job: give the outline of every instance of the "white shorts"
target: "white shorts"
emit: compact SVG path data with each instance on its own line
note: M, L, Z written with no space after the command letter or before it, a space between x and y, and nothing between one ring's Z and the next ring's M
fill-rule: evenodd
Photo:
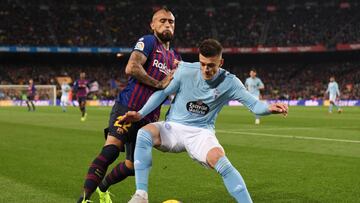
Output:
M61 102L62 102L66 104L68 103L68 96L61 96Z
M177 153L187 151L190 157L194 160L198 162L205 167L209 167L206 160L208 152L212 149L216 147L220 148L224 151L223 147L219 143L214 133L207 129L188 126L173 122L169 122L161 121L162 122L151 123L154 125L160 130L161 146L156 148L160 150L160 151Z
M329 100L335 102L336 100L336 96L338 95L334 94L335 95L331 94L329 96Z

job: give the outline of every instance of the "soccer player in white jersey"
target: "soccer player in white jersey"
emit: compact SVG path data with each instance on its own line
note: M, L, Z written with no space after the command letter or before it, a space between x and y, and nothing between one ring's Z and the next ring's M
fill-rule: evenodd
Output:
M63 82L61 86L61 91L62 93L60 103L63 112L66 112L66 107L68 104L69 92L71 89L71 87L65 82Z
M260 78L256 77L257 73L255 69L251 69L250 72L250 77L246 79L245 84L245 85L247 89L255 98L260 99L260 90L264 89L264 85ZM255 124L260 124L260 115L255 115Z
M342 111L342 110L337 104L336 106L336 101L337 97L340 97L340 93L338 84L335 80L335 77L333 76L330 77L330 82L328 83L328 87L326 91L326 94L329 93L329 99L330 103L328 111L330 112L328 113L332 113L332 109L334 105L337 109L338 113L341 113Z
M230 100L238 100L256 114L266 115L271 113L287 115L288 109L287 105L282 103L277 103L269 105L258 100L247 91L241 81L234 75L221 68L223 64L221 43L213 39L207 39L200 44L199 51L200 51L199 58L200 62L192 63L180 62L171 82L167 88L154 93L140 111L131 111L127 112L121 121L126 124L140 119L155 109L169 95L176 93L175 98L166 117L166 121L151 123L141 128L138 132L135 150L135 159L134 163L135 169L136 191L129 203L148 203L148 179L150 170L152 163L152 146L162 151L177 153L187 151L191 158L208 168L214 169L220 174L229 193L235 198L237 202L247 203L252 202L243 179L240 174L232 165L226 156L223 148L219 143L215 135L215 120L222 107L227 104Z

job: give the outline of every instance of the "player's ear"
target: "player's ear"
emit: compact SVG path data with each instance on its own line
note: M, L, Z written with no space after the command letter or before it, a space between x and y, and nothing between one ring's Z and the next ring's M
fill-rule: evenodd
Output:
M153 21L151 21L150 26L151 30L154 31L155 30L155 26Z
M222 67L224 63L224 59L222 57L220 64L219 68L220 67Z

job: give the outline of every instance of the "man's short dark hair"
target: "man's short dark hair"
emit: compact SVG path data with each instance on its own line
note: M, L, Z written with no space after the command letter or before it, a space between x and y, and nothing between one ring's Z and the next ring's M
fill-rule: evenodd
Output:
M207 39L200 43L199 50L200 54L206 57L210 57L217 56L222 54L222 48L221 43L214 39Z
M162 10L168 13L168 12L172 13L172 12L168 7L164 6L160 8L155 10L156 11L154 11L152 16L153 16L158 12Z
M256 73L257 72L255 68L251 68L250 71L252 71Z

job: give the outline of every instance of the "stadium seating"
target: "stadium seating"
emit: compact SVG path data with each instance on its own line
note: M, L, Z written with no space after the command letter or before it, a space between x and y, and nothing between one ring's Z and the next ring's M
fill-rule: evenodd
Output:
M288 46L323 45L330 49L339 43L360 43L360 4L354 0L340 2L333 0L323 3L319 1L303 2L274 0L261 2L249 0L238 2L229 0L217 1L197 1L193 2L183 1L175 6L173 1L159 1L149 4L146 0L124 1L98 1L94 0L41 1L35 3L23 0L0 2L0 17L7 20L0 20L0 45L61 46L69 46L132 47L137 38L149 32L149 22L153 11L164 5L168 5L176 17L176 33L173 43L174 47L196 47L198 42L207 37L215 37L226 47ZM272 64L256 67L259 76L264 82L266 87L262 96L267 99L285 98L289 99L314 98L322 98L330 75L335 73L342 92L342 99L356 99L360 94L360 71L358 62L344 62L340 63L303 65L294 63L285 65ZM118 90L112 91L114 84L123 86L126 79L124 72L116 65L92 65L79 63L75 65L51 65L30 63L26 65L12 64L2 64L0 70L0 84L24 84L30 78L34 78L36 84L56 84L54 77L68 74L73 80L77 78L80 70L84 70L90 80L97 80L100 86L98 98L114 98ZM248 75L249 67L235 66L230 71L235 73L244 81Z
M23 0L16 1L1 1L0 13L1 19L7 19L0 22L0 44L11 45L86 46L132 46L139 36L149 32L149 20L153 11L164 4L171 8L176 17L176 37L174 44L178 47L193 47L205 37L215 37L226 46L254 47L259 46L283 46L316 45L320 44L331 47L338 43L360 43L360 29L359 24L360 18L358 1L348 1L344 2L332 1L325 3L318 1L295 3L291 1L271 1L260 4L255 1L243 1L239 4L235 1L225 0L220 2L214 1L210 4L206 1L202 4L184 2L175 6L174 2L162 1L158 6L140 1L94 1L43 1L36 4Z

